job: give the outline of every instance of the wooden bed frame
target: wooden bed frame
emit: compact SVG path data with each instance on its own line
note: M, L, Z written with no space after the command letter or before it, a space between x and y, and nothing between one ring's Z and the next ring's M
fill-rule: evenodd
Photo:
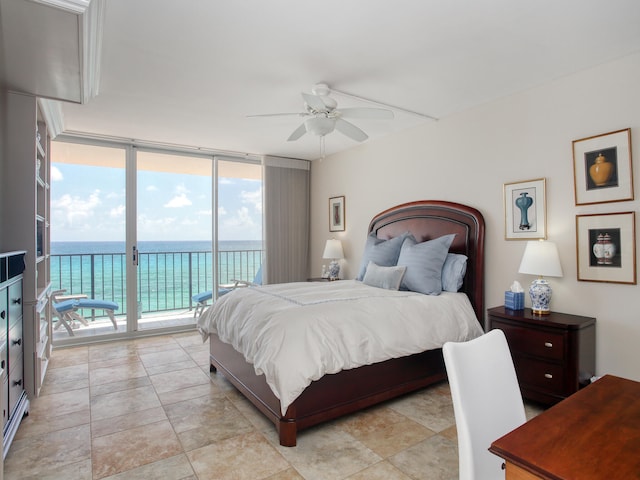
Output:
M213 333L210 337L211 372L219 371L250 401L275 424L279 435L280 444L284 446L295 446L298 431L424 387L444 379L446 375L441 348L327 375L311 383L305 390L288 408L285 415L281 415L280 403L266 383L264 375L256 375L252 364L247 363L242 355L230 345L222 342ZM483 283L484 257L484 220L480 212L470 206L444 201L417 201L400 205L381 212L373 218L369 226L369 232L375 232L379 238L389 239L410 231L419 242L435 238L448 233L457 233L449 252L466 254L468 258L467 269L462 290L469 296L480 325L484 327Z

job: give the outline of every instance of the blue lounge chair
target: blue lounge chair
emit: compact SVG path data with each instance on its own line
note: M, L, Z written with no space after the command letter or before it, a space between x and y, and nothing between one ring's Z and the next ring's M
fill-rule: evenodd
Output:
M218 297L220 297L239 287L253 286L262 285L262 267L260 267L256 273L253 282L240 280L232 280L232 284L220 286L218 290ZM209 290L193 295L192 300L196 305L194 309L194 318L198 317L204 310L208 306L207 302L213 298L213 291Z
M81 309L102 309L110 319L113 325L115 330L117 330L117 324L114 313L119 307L118 303L104 300L87 298L72 298L60 301L57 301L57 297L65 292L65 290L52 291L52 307L54 315L58 317L58 321L55 330L63 325L71 337L74 335L72 327L76 320L86 326L89 324L83 316L77 312Z

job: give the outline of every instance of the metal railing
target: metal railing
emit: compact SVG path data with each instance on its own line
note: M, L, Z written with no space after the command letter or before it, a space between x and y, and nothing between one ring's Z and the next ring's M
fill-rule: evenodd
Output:
M139 263L137 271L137 294L138 310L137 314L190 309L195 308L192 295L213 289L212 252L196 251L188 252L165 252L139 253ZM90 254L71 254L51 255L51 281L53 290L65 289L67 294L82 294L92 298L114 301L119 305L118 315L126 314L126 259L124 253L92 253ZM262 264L263 250L218 251L219 278L218 285L228 284L235 280L253 281L258 270Z

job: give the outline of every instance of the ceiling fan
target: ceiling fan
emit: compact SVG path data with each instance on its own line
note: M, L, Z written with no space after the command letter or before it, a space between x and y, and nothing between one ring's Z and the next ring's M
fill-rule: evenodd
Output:
M296 141L307 132L322 137L336 130L356 141L361 142L367 139L368 135L358 127L345 119L394 119L394 114L391 110L380 108L363 107L349 108L338 108L336 100L329 96L331 89L325 84L317 84L311 88L311 94L302 92L304 103L305 111L296 113L284 113L249 115L250 117L293 116L306 117L303 123L289 136L288 141Z

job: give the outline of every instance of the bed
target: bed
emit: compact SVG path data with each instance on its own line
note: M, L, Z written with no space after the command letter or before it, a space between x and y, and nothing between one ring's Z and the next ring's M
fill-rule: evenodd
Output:
M263 374L257 375L253 363L247 361L232 345L221 340L216 331L209 333L211 371L221 373L276 426L281 446L296 446L297 432L312 426L422 388L445 379L446 375L441 348L436 348L326 374L313 381L290 402L282 403ZM484 257L484 221L481 213L472 207L446 201L417 201L396 206L380 213L371 220L368 231L381 239L388 240L411 233L417 242L424 242L447 234L456 233L448 252L466 255L468 258L461 291L466 294L474 327L479 331L484 330L483 279ZM291 284L293 290L306 291L303 284ZM330 283L347 285L350 280ZM280 295L275 288L272 298ZM337 289L336 285L325 287ZM397 291L393 295L403 295ZM223 300L228 303L228 295Z

